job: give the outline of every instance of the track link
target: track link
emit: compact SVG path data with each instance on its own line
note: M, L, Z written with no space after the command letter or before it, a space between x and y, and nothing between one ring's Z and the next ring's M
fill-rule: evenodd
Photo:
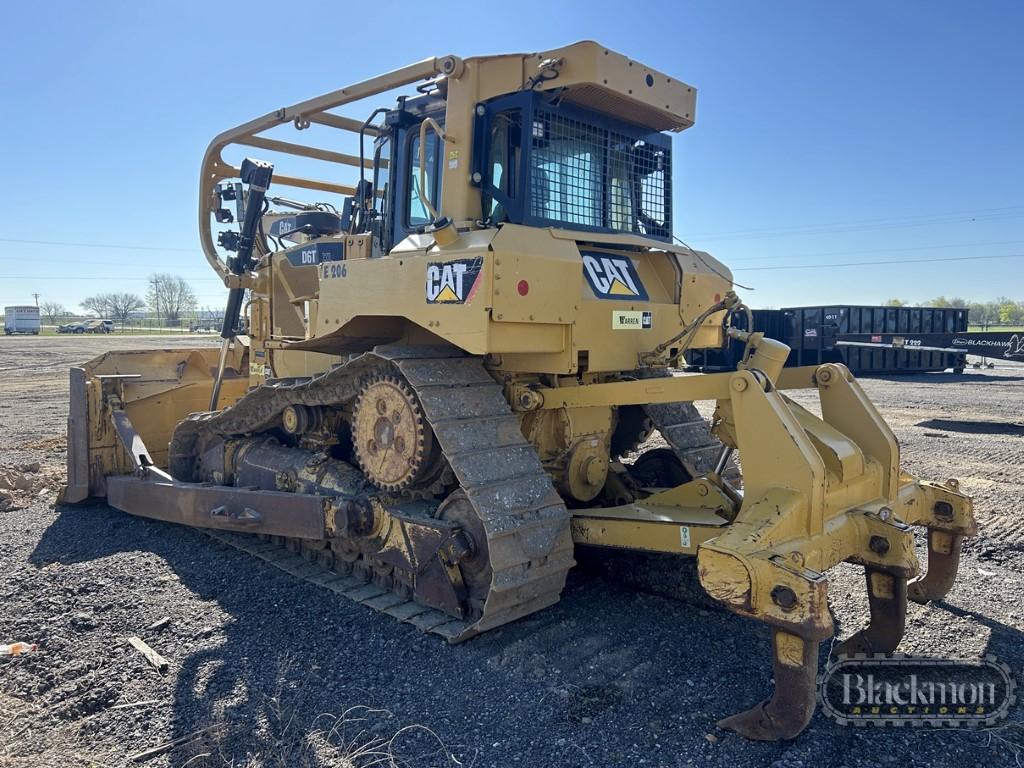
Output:
M676 403L647 405L644 409L654 425L693 477L697 477L712 472L723 445L711 432L708 424L691 402L680 402Z
M253 535L216 533L216 538L264 559L299 577L318 576L311 581L456 643L549 606L559 599L568 570L575 564L567 510L531 446L522 435L517 417L510 409L501 389L478 359L445 348L415 347L379 347L315 377L273 381L248 394L233 406L219 413L196 414L178 426L171 443L170 458L172 476L194 480L194 452L202 434L225 437L260 432L274 427L286 405L341 405L349 402L357 395L362 379L385 366L396 369L414 390L454 475L483 523L493 573L491 586L479 616L469 622L420 605L356 575L345 576Z
M701 416L692 402L670 403L644 405L643 409L655 428L659 431L691 476L695 478L713 471L724 444L712 434L709 423ZM742 483L741 475L734 460L730 459L723 474L725 479L737 488ZM651 378L672 376L668 371L649 374Z
M290 549L286 544L273 542L254 534L244 534L206 529L205 534L235 549L248 553L297 578L333 592L353 601L405 623L411 624L423 631L442 637L452 643L467 638L462 636L469 631L474 622L455 619L442 612L419 603L373 583L372 575L364 578L351 574L342 574L316 560L312 560Z

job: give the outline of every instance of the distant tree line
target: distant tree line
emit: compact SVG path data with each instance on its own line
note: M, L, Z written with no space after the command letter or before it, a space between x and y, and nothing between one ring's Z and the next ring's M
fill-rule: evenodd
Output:
M969 308L969 319L972 325L987 327L994 325L1019 325L1024 324L1024 301L1015 301L1007 297L1000 297L994 300L983 302L970 301L957 297L948 298L944 296L940 296L915 306L921 306L941 308ZM911 305L907 302L898 298L891 298L886 302L886 306L900 307Z
M82 309L98 318L110 319L123 323L145 311L163 325L178 325L181 320L194 314L197 308L197 302L194 291L184 278L166 273L155 273L148 278L146 298L127 292L107 292L88 297L78 304ZM41 315L52 325L71 314L61 302L45 301L40 304Z

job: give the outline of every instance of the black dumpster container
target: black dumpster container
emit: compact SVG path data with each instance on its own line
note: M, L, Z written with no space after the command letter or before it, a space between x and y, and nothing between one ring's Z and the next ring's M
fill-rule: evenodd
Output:
M941 371L950 368L963 368L964 354L906 349L878 349L840 346L835 343L844 334L900 334L949 333L966 332L968 325L968 309L962 308L897 307L844 305L825 306L786 308L775 310L753 310L755 329L787 344L792 350L786 366L818 365L827 362L840 362L846 364L854 374L891 374ZM742 354L743 345L734 341L724 350L703 350L687 354L691 366L710 371L734 369Z
M783 309L784 342L793 348L788 365L814 365L826 362L844 362L854 374L891 374L936 371L964 367L963 354L905 349L878 349L836 346L836 339L846 334L896 334L953 333L966 331L968 326L968 310L964 308L848 306L803 307Z

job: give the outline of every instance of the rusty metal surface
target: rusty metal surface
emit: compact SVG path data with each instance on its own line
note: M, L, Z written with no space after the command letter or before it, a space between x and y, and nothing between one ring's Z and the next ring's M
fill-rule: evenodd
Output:
M359 465L368 479L378 487L390 491L399 491L414 485L420 487L424 478L439 474L440 453L435 447L432 433L425 421L415 394L401 378L390 374L381 374L365 384L354 405L351 426L353 445Z
M306 539L322 539L326 537L324 507L327 500L322 497L302 494L254 491L225 486L150 481L130 476L115 476L107 478L107 499L111 506L137 516L198 527L235 531L247 531Z
M904 634L907 608L907 578L902 574L866 567L865 571L870 613L869 625L833 648L834 655L890 653L895 651Z
M371 584L367 578L351 574L342 574L317 561L290 550L283 543L275 543L258 536L207 529L207 534L221 542L260 559L285 572L405 623L411 624L422 630L451 641L460 636L472 622L453 618L449 615L408 597L404 597Z
M719 721L718 725L753 740L768 741L794 738L806 727L814 713L816 701L816 689L818 662L817 655L818 643L773 627L772 636L774 691L772 696L750 709Z
M913 580L908 585L908 598L915 603L926 603L933 600L940 600L946 596L954 584L958 571L963 539L963 535L949 533L935 529L928 529L928 548L927 569L924 575Z

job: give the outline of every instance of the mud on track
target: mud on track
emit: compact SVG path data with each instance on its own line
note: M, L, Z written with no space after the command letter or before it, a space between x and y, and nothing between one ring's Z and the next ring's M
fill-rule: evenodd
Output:
M208 339L15 337L0 340L0 465L39 462L43 483L20 508L0 513L0 642L20 639L41 643L37 654L0 661L0 766L126 766L130 755L213 727L191 741L141 764L150 766L345 765L342 747L396 735L390 751L411 766L454 766L440 744L466 766L897 765L1015 765L1012 741L1022 741L1019 727L994 734L841 728L818 714L803 737L791 743L753 744L715 728L713 721L756 702L770 690L766 629L738 618L632 589L584 569L574 569L560 604L455 648L283 573L192 530L130 517L102 505L55 507L53 490L63 462L68 366L109 349L154 348L212 342ZM946 603L911 607L902 651L957 655L996 654L1021 674L1024 661L1023 552L1024 438L1006 426L1022 422L1024 369L863 381L902 443L906 467L928 478L958 477L974 497L983 533L967 545L960 580ZM844 637L867 621L861 574L849 566L832 572L830 594ZM162 676L124 641L137 634L171 662ZM164 629L146 630L163 616L171 619Z

